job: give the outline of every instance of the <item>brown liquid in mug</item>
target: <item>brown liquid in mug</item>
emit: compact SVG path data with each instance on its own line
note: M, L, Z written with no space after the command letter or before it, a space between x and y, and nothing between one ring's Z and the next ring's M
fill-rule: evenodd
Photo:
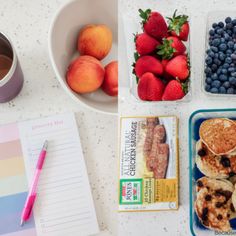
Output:
M12 64L12 59L4 55L0 55L0 80L4 78L6 76L10 69Z

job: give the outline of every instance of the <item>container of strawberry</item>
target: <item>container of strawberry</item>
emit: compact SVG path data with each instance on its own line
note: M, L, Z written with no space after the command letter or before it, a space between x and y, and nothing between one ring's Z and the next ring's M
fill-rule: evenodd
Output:
M236 20L235 11L214 11L208 13L206 31L206 50L204 64L204 75L202 83L202 89L204 93L210 96L229 97L236 97L236 31Z
M158 12L150 9L145 10L139 9L139 15L141 22L141 27L139 27L138 33L134 34L134 41L133 45L134 55L132 67L131 86L131 92L139 101L188 101L190 97L190 71L189 48L189 21L188 16L179 14L175 11L172 17L165 17Z

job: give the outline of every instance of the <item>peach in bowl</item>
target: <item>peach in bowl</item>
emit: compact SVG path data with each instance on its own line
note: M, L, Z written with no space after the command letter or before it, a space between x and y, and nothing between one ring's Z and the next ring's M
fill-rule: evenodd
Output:
M117 14L117 0L113 1L107 0L74 0L63 6L57 13L52 23L49 34L49 54L51 62L57 78L65 91L69 95L80 105L83 105L93 110L108 114L117 114L117 89L118 83L117 60L118 35Z

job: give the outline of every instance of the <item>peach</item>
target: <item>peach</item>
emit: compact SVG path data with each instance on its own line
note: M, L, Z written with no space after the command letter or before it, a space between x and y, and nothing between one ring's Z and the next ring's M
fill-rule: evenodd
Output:
M109 95L112 96L117 96L118 94L118 62L116 61L111 61L105 68L105 75L104 80L102 86L103 91Z
M102 60L109 52L112 46L112 33L110 29L105 25L97 25L89 24L91 25L86 25L80 32L78 38L78 42L77 46L78 50L81 55L87 55L92 56L100 60Z
M81 94L86 93L92 92L98 89L101 85L103 83L105 71L101 63L96 58L89 56L80 56L71 63L68 68L67 75L67 82L70 88L74 91Z

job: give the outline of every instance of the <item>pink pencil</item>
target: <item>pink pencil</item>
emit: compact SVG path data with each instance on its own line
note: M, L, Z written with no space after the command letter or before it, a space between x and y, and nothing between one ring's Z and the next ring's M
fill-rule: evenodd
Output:
M21 226L23 226L25 222L29 220L31 215L37 193L37 188L40 174L42 170L47 151L48 141L45 141L45 142L39 156L35 172L33 180L27 197L21 217Z

